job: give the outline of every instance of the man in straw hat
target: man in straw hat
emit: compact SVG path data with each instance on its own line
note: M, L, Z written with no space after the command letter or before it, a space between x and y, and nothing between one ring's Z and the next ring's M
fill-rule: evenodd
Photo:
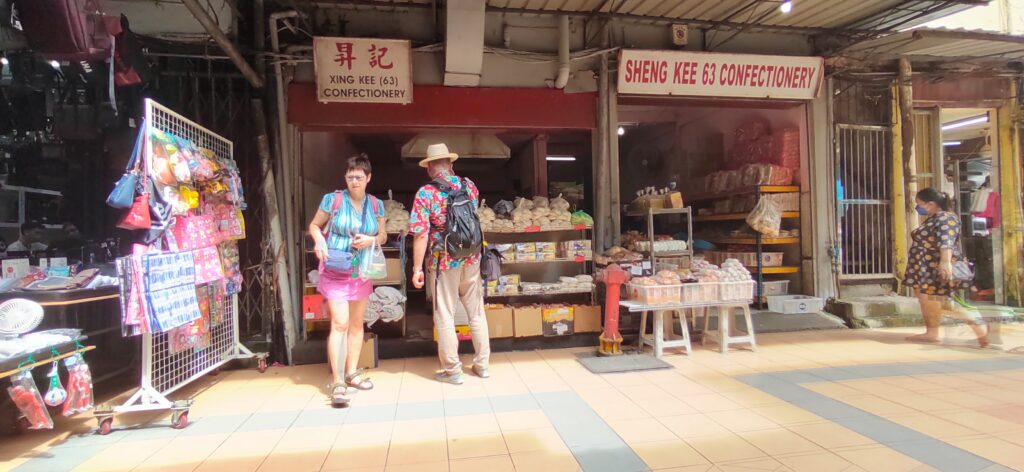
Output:
M428 280L428 292L433 300L435 328L437 332L438 352L442 370L434 377L440 381L458 385L463 383L462 364L458 354L458 342L453 315L460 300L467 312L476 355L472 368L473 373L482 378L488 377L488 363L490 351L488 328L485 314L479 252L460 259L450 257L442 241L442 234L445 230L449 192L442 191L438 184L447 184L452 193L466 188L474 210L479 207L479 191L472 181L455 175L452 166L459 156L449 151L445 144L434 144L427 147L426 157L419 162L433 181L418 190L411 209L410 230L414 237L412 284L421 289ZM431 252L427 266L428 278L424 273L424 260L429 245Z

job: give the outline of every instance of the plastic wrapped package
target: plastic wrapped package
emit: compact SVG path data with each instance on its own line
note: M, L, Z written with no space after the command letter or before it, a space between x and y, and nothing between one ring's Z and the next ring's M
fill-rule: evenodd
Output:
M785 212L800 211L800 204L799 193L792 192L790 193L783 193L767 195L765 197L770 199L779 205L781 211Z
M798 129L794 128L788 128L776 132L772 135L770 152L767 162L790 169L797 169L800 165L800 134Z
M770 164L748 164L741 169L742 177L742 186L769 185L790 185L793 180L793 170L788 168Z
M571 209L571 205L568 200L564 199L560 193L556 198L551 199L549 203L549 207L554 211L567 212Z
M89 411L94 408L93 384L91 370L81 354L69 357L64 360L65 366L68 371L68 383L67 387L68 397L63 406L61 414L67 417L75 414Z
M780 231L782 216L782 212L778 204L771 199L762 197L753 210L747 216L746 221L750 227L768 237L777 237Z
M7 388L10 397L22 416L28 421L29 429L53 429L53 421L45 405L42 397L34 381L31 370L24 370L11 377L11 386Z
M572 214L570 222L573 225L593 226L594 222L592 217L584 211L580 210L573 213Z

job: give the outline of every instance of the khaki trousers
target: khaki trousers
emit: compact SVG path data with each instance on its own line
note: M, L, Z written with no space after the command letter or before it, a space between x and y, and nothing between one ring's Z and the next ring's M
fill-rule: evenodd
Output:
M475 353L474 364L484 368L488 367L490 351L488 327L485 315L482 281L479 262L471 265L465 264L456 269L442 270L438 274L431 268L428 280L428 289L433 295L433 317L438 339L438 354L441 365L446 373L454 374L462 371L463 366L458 354L459 342L456 335L454 315L458 302L463 304L468 316Z

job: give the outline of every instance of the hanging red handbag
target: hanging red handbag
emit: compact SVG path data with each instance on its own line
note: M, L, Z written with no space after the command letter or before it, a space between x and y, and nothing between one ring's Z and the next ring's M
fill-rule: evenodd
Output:
M142 179L141 180L141 188L138 195L136 195L132 204L128 211L117 225L118 228L130 230L150 229L152 225L150 205L150 201L148 176L149 172L148 155L145 151L145 143L143 148L139 150L140 153L138 157ZM142 126L139 133L146 133L146 126Z
M149 201L149 194L147 192L136 196L130 209L117 225L118 228L129 230L149 229L151 226L151 219Z

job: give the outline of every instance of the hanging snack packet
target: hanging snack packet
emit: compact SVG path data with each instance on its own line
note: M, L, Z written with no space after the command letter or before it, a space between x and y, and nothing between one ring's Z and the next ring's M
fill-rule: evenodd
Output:
M11 378L12 386L7 388L10 397L23 417L27 419L30 429L53 429L53 422L34 381L30 370L23 370Z
M92 410L94 406L93 393L93 385L91 371L83 356L79 354L65 359L65 366L69 373L68 380L68 397L62 409L62 414L67 417L75 414Z

